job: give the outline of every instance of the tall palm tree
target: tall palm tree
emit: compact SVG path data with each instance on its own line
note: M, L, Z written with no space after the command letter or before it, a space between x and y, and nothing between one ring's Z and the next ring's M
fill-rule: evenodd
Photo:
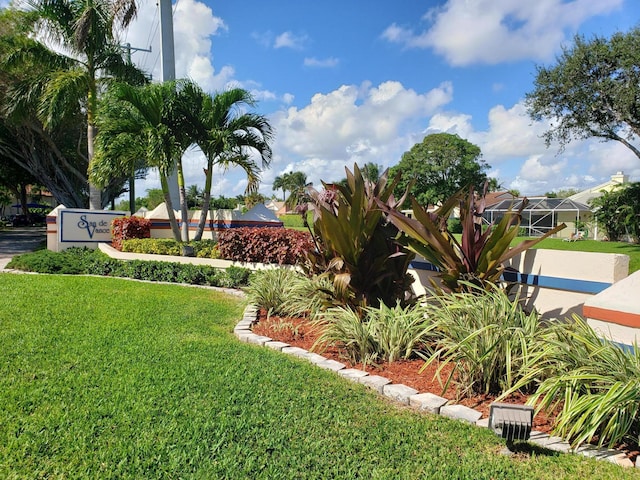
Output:
M283 195L283 202L286 198L286 192L289 186L289 181L290 173L285 173L281 176L277 176L274 180L272 187L273 190L282 189Z
M209 210L214 165L219 165L227 169L236 165L244 170L248 179L246 194L256 193L259 185L261 169L269 167L272 152L270 145L273 133L270 125L264 116L243 111L248 107L256 105L250 93L243 89L235 88L212 96L204 95L199 117L194 120L194 134L198 145L207 158L207 165L203 204L198 227L194 240L201 240ZM256 153L261 165L255 158Z
M294 171L289 174L288 181L288 188L291 193L286 201L286 206L290 209L294 209L299 205L305 201L307 195L306 194L307 187L313 185L307 182L307 176L304 172L298 171Z
M174 238L178 241L188 241L188 222L182 163L181 158L185 151L192 143L182 110L183 102L181 96L188 81L180 80L137 87L124 84L113 85L101 108L98 120L99 132L96 138L96 153L95 160L90 168L90 180L101 186L116 172L130 172L136 163L143 159L147 166L157 168L160 174L161 186ZM175 165L177 166L182 216L182 231L177 223L169 190L168 177Z
M33 0L29 4L39 19L37 34L44 34L50 40L71 54L67 56L71 66L54 72L44 87L42 98L42 114L45 124L53 124L58 120L60 113L70 104L81 102L86 113L87 129L87 161L90 168L93 163L96 128L96 115L101 81L109 76L138 83L146 82L143 74L124 58L123 51L118 45L115 30L127 27L136 14L136 0ZM89 181L89 208L94 209L101 209L103 204L101 191Z

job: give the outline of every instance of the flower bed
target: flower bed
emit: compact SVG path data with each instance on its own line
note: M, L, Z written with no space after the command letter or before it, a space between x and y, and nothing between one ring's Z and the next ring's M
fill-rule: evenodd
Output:
M342 354L338 348L332 346L318 352L326 357L344 363L349 368L356 368L364 370L371 374L382 376L390 380L395 384L403 384L415 389L422 393L429 392L460 404L474 409L480 412L484 419L488 417L490 405L495 400L495 396L487 395L477 395L459 398L455 386L450 385L443 394L442 385L436 373L438 365L432 363L423 373L418 372L425 362L421 359L405 360L374 365L353 364ZM284 318L273 316L267 319L266 311L262 310L259 314L258 322L253 328L254 333L270 337L274 340L281 341L311 351L316 341L318 334L305 319L295 318ZM549 434L552 428L553 417L540 413L534 417L533 429ZM521 394L515 394L500 402L524 404L528 398ZM450 372L451 366L447 365L441 372L441 378L445 379Z

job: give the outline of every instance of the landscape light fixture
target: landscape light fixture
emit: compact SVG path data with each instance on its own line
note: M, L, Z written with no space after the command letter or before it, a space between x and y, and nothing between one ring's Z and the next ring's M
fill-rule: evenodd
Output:
M488 427L498 435L506 440L507 447L511 452L514 440L527 441L530 437L533 422L534 412L533 407L526 405L499 403L492 403L490 406L489 420Z

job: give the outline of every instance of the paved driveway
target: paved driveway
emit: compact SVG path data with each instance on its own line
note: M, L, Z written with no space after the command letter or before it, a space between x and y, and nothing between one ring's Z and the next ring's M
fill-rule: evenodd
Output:
M42 242L46 240L46 227L21 227L11 228L0 230L0 269L4 268L12 256L35 250Z

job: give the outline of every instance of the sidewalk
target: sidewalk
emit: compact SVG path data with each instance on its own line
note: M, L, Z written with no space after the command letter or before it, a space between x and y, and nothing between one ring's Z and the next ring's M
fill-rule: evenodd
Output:
M20 227L14 228L10 227L0 231L0 270L4 269L13 256L35 250L46 240L46 227Z

